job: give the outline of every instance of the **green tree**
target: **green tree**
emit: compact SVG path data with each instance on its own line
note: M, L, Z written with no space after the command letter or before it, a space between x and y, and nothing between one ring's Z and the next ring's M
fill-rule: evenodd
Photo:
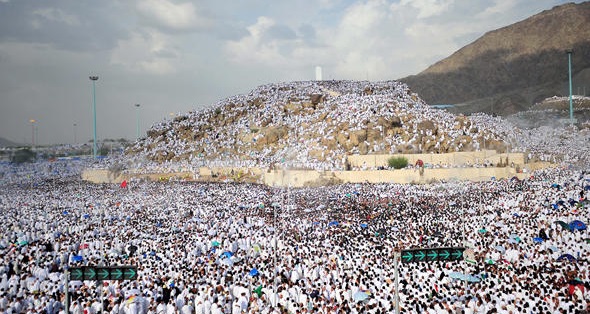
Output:
M388 159L388 164L390 168L399 169L401 169L407 167L408 163L408 162L407 158L403 157L392 157Z
M107 146L103 144L99 149L97 153L100 156L107 156L109 154L110 150Z
M11 161L14 163L21 163L30 162L34 161L36 157L36 153L31 150L27 148L25 149L21 149L16 151L12 157Z

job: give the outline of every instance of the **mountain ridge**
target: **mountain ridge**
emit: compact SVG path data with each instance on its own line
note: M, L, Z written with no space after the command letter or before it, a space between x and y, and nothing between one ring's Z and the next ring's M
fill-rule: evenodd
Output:
M2 137L0 137L0 147L17 147L22 146L22 144L16 143L6 139Z
M587 83L586 76L577 76L590 68L590 60L585 60L590 53L590 1L578 4L569 3L546 10L516 23L488 32L473 42L463 47L444 59L437 62L418 74L400 79L416 92L429 104L449 103L461 105L454 112L470 113L479 111L506 115L525 110L535 103L547 97L565 95L567 91L568 70L566 49L573 49L572 71L577 86Z

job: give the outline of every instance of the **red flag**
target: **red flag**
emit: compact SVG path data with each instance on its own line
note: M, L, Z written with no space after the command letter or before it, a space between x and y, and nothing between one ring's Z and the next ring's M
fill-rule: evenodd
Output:
M121 183L120 187L123 188L127 188L127 181L125 180Z

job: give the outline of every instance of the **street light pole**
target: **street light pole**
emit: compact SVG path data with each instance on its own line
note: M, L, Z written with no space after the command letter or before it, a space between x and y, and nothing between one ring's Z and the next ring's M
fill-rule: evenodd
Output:
M75 145L77 141L76 134L76 129L77 125L75 122L73 125L73 141Z
M32 131L32 149L34 149L35 145L35 124L36 120L35 119L31 119L29 122L31 123Z
M140 104L135 104L136 110L137 129L137 134L136 139L138 140L140 136L140 125L139 110Z
M573 126L573 113L572 92L572 72L571 57L573 52L572 48L565 51L568 55L568 66L569 86L569 104L570 122Z
M95 84L99 77L97 76L89 76L89 79L92 81L93 85L93 158L97 158L97 140L96 121L96 101Z

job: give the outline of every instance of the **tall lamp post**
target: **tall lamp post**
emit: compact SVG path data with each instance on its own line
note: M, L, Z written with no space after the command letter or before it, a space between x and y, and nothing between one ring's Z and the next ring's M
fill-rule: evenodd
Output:
M89 76L89 78L92 82L93 86L93 115L93 158L97 158L97 141L96 120L96 101L95 84L99 77L97 76Z
M140 104L135 104L136 110L137 129L137 134L136 139L138 140L140 136L140 125L139 110Z
M568 56L568 66L569 86L569 104L570 124L574 125L573 124L573 113L572 92L572 71L571 58L573 51L572 49L567 49L566 52Z
M76 133L77 129L76 131L77 124L75 122L73 125L73 143L76 144L77 140Z
M35 145L35 126L36 120L34 119L30 119L29 123L30 122L31 123L32 131L32 149L34 149Z

